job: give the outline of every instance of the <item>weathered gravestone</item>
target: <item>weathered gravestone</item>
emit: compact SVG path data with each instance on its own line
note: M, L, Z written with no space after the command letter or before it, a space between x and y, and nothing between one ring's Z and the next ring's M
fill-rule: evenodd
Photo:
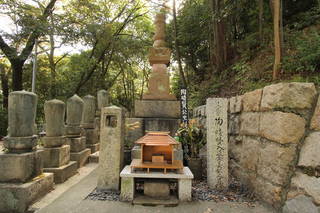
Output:
M210 188L221 190L226 190L228 187L228 134L227 129L228 125L227 122L228 116L227 112L228 108L228 100L221 98L209 98L206 103L207 125L207 181Z
M15 212L22 213L26 211L29 205L51 190L53 186L53 174L49 173L43 173L42 151L36 150L37 142L37 135L34 135L35 131L35 123L37 99L36 94L24 91L16 91L9 94L8 117L8 136L4 138L4 146L7 150L6 151L0 150L0 212L2 213Z
M70 177L77 173L77 162L73 161L70 162L70 145L65 145L65 126L64 122L65 114L65 105L62 101L54 99L55 100L46 101L44 105L44 109L46 122L46 135L43 139L44 143L43 154L44 167L44 171L47 172L54 173L54 179L55 183L61 183L65 181Z
M124 144L124 132L125 128L124 123L124 113L123 109L115 106L108 107L102 108L101 115L100 149L99 160L99 173L97 189L102 190L119 190L120 180L120 173L123 167L123 162L124 158L123 154Z
M86 148L86 139L85 137L81 135L82 129L80 126L82 118L84 103L82 99L79 96L75 95L73 96L67 100L67 123L66 130L67 144L71 146L70 153L70 159L73 161L77 161L78 167L79 168L83 166L87 163L91 150Z
M81 126L84 130L84 131L86 138L86 147L90 149L92 154L99 150L98 137L98 131L95 127L95 123L96 105L96 98L90 95L88 95L83 98L84 104L84 108L82 116Z

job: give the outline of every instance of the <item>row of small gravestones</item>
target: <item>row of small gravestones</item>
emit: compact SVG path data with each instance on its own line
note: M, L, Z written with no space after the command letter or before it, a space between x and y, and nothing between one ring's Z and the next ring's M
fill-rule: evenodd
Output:
M45 146L50 147L62 145L63 144L54 144L63 141L61 140L55 140L59 137L66 135L79 135L81 131L80 125L84 128L93 128L96 111L95 97L89 95L85 96L83 100L75 94L74 96L68 99L67 104L67 121L66 119L67 126L64 125L65 109L65 105L62 101L56 100L47 101L44 107L46 122L46 135ZM37 100L36 94L24 91L11 92L9 96L8 121L8 136L4 138L4 146L12 153L20 153L27 152L34 149L37 144L37 135L35 135L35 123ZM101 89L98 93L98 110L108 105L108 96L107 91Z

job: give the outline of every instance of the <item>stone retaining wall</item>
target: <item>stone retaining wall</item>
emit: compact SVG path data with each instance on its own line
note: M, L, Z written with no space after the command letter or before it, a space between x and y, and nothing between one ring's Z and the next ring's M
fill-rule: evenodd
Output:
M279 210L284 206L284 212L290 212L290 208L294 206L309 207L309 212L318 211L320 204L320 98L313 83L280 83L265 87L245 94L241 96L233 97L229 99L229 123L228 127L229 139L229 158L230 172L238 178L254 192L258 198L270 204ZM200 113L195 118L200 122L204 122L205 116ZM195 109L195 113L204 111L204 106Z

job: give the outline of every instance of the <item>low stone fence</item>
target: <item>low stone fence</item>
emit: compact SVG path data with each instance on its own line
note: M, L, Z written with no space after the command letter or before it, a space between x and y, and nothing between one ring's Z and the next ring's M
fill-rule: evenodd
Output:
M294 205L299 205L308 206L311 213L319 209L320 200L320 98L313 83L280 83L265 87L245 94L241 96L233 97L229 99L228 127L229 141L229 168L231 173L238 178L254 192L257 197L278 209L284 208L288 210ZM200 113L194 117L200 122L204 122L206 116ZM205 111L204 105L195 109L195 113L201 112Z

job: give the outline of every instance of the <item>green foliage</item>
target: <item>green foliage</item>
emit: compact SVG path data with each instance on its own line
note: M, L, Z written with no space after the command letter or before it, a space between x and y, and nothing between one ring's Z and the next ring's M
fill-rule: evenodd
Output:
M189 152L187 153L187 157L190 158L199 158L199 153L201 148L205 145L206 141L205 140L205 136L203 132L203 128L197 124L195 120L191 120L190 119L189 124L182 125L177 131L177 135L179 136L182 143L183 147L188 147Z

